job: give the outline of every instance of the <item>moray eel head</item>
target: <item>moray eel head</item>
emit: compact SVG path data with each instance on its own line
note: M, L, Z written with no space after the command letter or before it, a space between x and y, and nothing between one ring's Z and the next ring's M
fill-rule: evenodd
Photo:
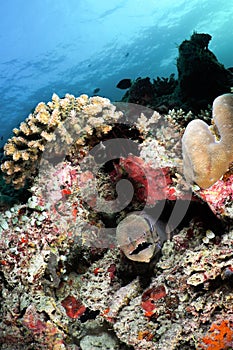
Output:
M148 263L156 253L160 251L161 249L160 239L155 230L155 227L148 216L132 213L125 217L118 225L116 231L116 236L118 244L121 249L127 258L134 261L140 262L144 262Z

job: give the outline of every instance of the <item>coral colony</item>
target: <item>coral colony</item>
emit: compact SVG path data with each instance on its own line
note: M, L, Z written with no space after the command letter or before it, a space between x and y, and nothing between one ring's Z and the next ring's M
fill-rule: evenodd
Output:
M231 70L223 67L208 47L211 35L195 33L181 44L177 61L178 77L156 78L121 79L117 87L127 90L121 102L112 104L106 97L82 95L78 97L68 94L61 98L54 94L50 102L38 104L33 112L13 132L13 136L5 143L1 169L0 262L1 274L0 342L3 350L49 349L88 350L93 349L150 350L159 349L174 350L185 349L223 350L233 348L233 224L233 157L233 96L230 92L233 81ZM210 107L213 102L212 117Z
M184 173L187 180L192 181L199 185L202 188L207 188L214 184L222 175L226 173L231 162L233 162L233 147L232 143L233 135L233 94L225 94L215 99L213 105L213 124L217 129L220 140L216 142L216 138L206 123L199 119L194 120L188 124L182 139L184 166Z

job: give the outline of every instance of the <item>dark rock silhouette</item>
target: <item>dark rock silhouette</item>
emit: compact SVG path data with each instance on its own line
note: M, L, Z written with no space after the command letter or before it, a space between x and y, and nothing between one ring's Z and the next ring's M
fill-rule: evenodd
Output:
M208 108L216 97L222 94L230 92L233 85L233 67L226 69L217 59L213 52L209 50L208 46L211 39L211 35L203 33L198 33L194 32L191 36L189 40L185 40L179 45L178 50L179 54L177 60L178 79L175 79L175 75L171 74L169 78L158 77L152 82L149 77L143 78L140 77L133 81L131 86L123 97L122 101L139 104L150 107L162 113L166 113L170 109L177 109L181 108L185 111L191 111L197 114L200 110Z
M224 93L230 92L232 74L220 63L219 63L215 55L208 49L208 45L211 38L210 34L198 33L194 33L189 40L184 40L179 47L179 55L177 59L178 81L178 86L176 91L178 99L184 104L192 110L196 110L206 108L209 103L210 105L216 97Z

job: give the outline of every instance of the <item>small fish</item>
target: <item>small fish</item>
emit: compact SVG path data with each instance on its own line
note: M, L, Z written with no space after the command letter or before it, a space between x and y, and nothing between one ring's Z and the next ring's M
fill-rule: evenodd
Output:
M156 222L152 217L147 214L143 212L135 212L125 217L118 225L116 231L116 237L118 244L125 255L128 259L139 262L144 262L149 263L153 256L160 252L162 245L167 238L164 228L162 223L158 221Z
M125 58L129 56L129 52L128 51L125 55Z
M99 92L100 90L100 88L95 88L93 92L93 94L95 94Z
M130 79L123 79L115 86L118 88L123 90L126 89L130 88L132 84L132 80Z

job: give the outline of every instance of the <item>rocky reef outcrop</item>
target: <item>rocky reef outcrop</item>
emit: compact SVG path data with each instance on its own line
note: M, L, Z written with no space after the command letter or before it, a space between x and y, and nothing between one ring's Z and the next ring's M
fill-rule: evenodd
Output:
M148 106L157 110L162 113L166 113L170 109L177 109L181 108L187 112L190 111L197 113L208 108L216 97L222 94L231 92L231 88L233 85L233 77L232 70L226 68L220 63L215 55L208 47L209 43L212 38L211 35L204 33L198 33L194 32L191 36L189 40L184 40L178 47L178 55L176 64L177 68L177 80L173 74L168 78L164 78L150 79L149 77L143 78L137 78L123 97L123 101L137 103Z

